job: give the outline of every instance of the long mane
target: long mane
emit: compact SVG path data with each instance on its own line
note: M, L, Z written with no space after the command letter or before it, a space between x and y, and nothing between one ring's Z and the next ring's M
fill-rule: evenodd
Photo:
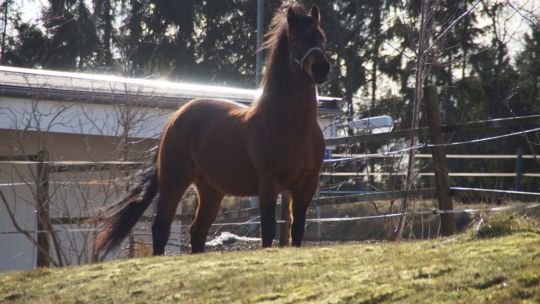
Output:
M288 87L289 83L288 79L283 76L288 75L290 68L290 63L288 59L288 52L289 48L288 43L288 32L287 13L289 9L293 9L296 14L305 14L306 10L302 4L289 2L281 5L276 11L272 20L269 30L265 35L265 40L259 51L268 50L268 55L266 61L264 74L261 80L261 85L263 89L263 96L272 94L272 92L282 92Z

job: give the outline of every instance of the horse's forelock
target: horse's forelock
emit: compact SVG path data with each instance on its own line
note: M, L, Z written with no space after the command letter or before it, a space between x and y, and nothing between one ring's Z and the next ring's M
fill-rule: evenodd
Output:
M279 45L279 40L283 38L287 33L288 29L287 16L290 9L295 13L299 15L306 15L306 10L303 4L294 2L286 2L281 5L275 12L270 25L269 30L265 35L265 38L260 50L266 50L274 48Z

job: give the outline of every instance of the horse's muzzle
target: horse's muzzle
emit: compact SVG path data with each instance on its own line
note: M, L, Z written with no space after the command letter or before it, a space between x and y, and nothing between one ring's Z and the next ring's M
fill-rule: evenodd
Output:
M312 67L313 79L315 83L320 84L324 83L327 80L330 69L330 65L328 61L324 60L326 61L317 62L312 65Z

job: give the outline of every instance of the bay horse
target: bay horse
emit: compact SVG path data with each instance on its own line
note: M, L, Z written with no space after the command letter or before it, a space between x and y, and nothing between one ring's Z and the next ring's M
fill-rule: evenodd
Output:
M330 66L324 50L325 36L320 27L320 10L314 5L308 13L303 5L295 3L285 3L276 11L262 48L269 50L262 82L262 93L249 108L230 101L214 99L198 99L190 101L178 109L170 118L163 132L152 168L142 173L140 182L119 202L111 208L112 215L103 217L95 245L98 252L102 250L109 251L120 244L158 193L157 212L152 228L153 255L163 255L178 204L185 191L191 184L195 185L198 195L198 206L190 229L192 253L203 252L209 228L217 216L224 195L247 196L259 196L261 219L262 247L271 247L274 238L276 226L275 207L278 193L288 189L291 195L289 206L292 221L290 233L292 246L300 246L304 234L306 211L318 187L319 173L322 163L325 146L322 133L317 121L317 106L316 85L326 81Z

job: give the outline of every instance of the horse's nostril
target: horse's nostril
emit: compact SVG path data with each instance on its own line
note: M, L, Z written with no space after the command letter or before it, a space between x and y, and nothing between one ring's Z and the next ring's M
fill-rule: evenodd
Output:
M324 75L328 74L330 69L330 66L328 62L320 62L322 63L318 63L313 66L313 71L315 74Z
M323 67L322 71L324 74L328 74L330 70L330 64L327 62L326 61L323 65Z

